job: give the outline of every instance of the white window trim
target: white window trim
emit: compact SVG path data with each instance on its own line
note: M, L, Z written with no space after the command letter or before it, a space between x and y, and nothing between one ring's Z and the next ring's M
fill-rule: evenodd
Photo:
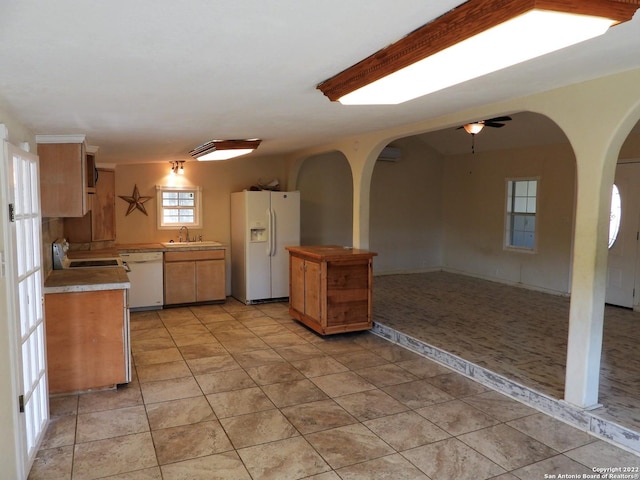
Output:
M539 228L539 221L540 217L539 210L540 190L541 180L539 176L535 177L520 177L506 178L505 181L504 193L505 197L504 208L503 245L503 250L528 254L536 254L538 250L538 243L540 231ZM535 216L536 222L534 244L533 248L514 246L509 244L509 237L511 232L510 225L510 221L509 204L511 200L509 193L509 183L515 181L530 181L534 179L537 183L536 192L536 211Z
M202 220L203 216L202 211L202 187L198 186L178 186L156 185L157 201L157 230L172 230L178 228L183 225L171 224L163 224L163 218L162 193L165 191L191 191L195 192L195 222L185 224L188 228L201 229L202 227Z

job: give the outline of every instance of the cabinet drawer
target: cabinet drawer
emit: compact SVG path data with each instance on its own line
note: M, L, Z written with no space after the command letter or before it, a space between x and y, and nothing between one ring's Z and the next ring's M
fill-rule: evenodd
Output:
M225 249L217 249L215 250L208 250L169 252L165 252L164 257L164 262L194 261L201 260L220 260L225 258Z

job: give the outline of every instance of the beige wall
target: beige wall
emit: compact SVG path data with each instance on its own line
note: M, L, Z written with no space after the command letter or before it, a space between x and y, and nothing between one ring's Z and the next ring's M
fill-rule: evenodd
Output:
M324 245L331 244L347 246L352 246L353 210L353 180L349 164L343 154L339 152L330 152L325 154L315 155L305 160L300 169L297 180L297 188L301 193L301 245Z
M379 254L374 260L374 270L376 274L423 271L438 268L442 265L442 193L443 159L438 153L430 149L416 137L411 137L395 141L393 145L402 148L402 159L394 163L377 161L374 168L371 186L370 250Z
M227 161L213 162L202 162L192 161L185 163L185 175L169 176L170 163L152 164L120 165L116 167L115 187L116 191L116 239L119 244L158 242L178 239L178 230L157 230L156 207L156 185L168 185L173 181L178 185L190 185L202 187L203 203L203 229L190 231L190 235L202 235L204 240L215 240L226 244L230 242L230 193L247 189L259 182L267 183L275 178L279 179L281 185L286 185L286 173L284 161L277 158L258 158L245 157ZM148 217L137 209L126 216L128 203L118 197L131 195L136 184L141 196L153 197L144 204Z
M445 159L443 184L444 214L444 268L476 276L511 283L517 283L552 292L565 293L569 292L575 185L575 159L569 145L562 145L451 156ZM539 177L537 216L537 247L535 253L516 252L504 248L505 233L506 179Z

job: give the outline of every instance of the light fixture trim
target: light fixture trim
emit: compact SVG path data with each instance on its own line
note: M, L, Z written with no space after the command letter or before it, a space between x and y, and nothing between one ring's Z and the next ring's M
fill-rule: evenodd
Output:
M436 66L430 66L428 60L444 51L463 43L489 30L529 13L543 11L553 15L564 14L559 18L593 21L592 17L605 19L603 26L595 30L603 34L610 25L630 20L640 5L640 0L470 0L372 55L317 86L331 101L339 101L344 104L395 104L447 87L558 49L553 48L529 57L476 74L470 75L467 60L457 60L464 74L460 79L437 83L433 86L423 86L412 92L405 86L392 88L395 94L381 99L379 85L388 82L387 78L417 75L415 65L424 61L421 81L439 80L453 63L450 59ZM512 40L508 39L503 41L509 47L513 46ZM492 51L491 58L503 56ZM371 91L374 99L364 94ZM537 42L528 42L535 47ZM546 25L544 32L549 33ZM377 82L376 87L369 86Z
M218 140L212 140L197 147L190 152L190 155L200 161L223 160L233 158L253 152L260 144L262 139L254 139Z

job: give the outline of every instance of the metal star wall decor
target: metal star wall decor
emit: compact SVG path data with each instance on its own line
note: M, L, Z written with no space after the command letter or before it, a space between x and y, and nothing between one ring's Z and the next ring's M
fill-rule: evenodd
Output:
M133 210L138 209L143 213L148 216L148 214L144 205L147 202L154 197L148 196L141 196L138 189L137 184L133 186L135 187L131 196L120 196L118 197L129 203L128 209L126 213L127 217Z

